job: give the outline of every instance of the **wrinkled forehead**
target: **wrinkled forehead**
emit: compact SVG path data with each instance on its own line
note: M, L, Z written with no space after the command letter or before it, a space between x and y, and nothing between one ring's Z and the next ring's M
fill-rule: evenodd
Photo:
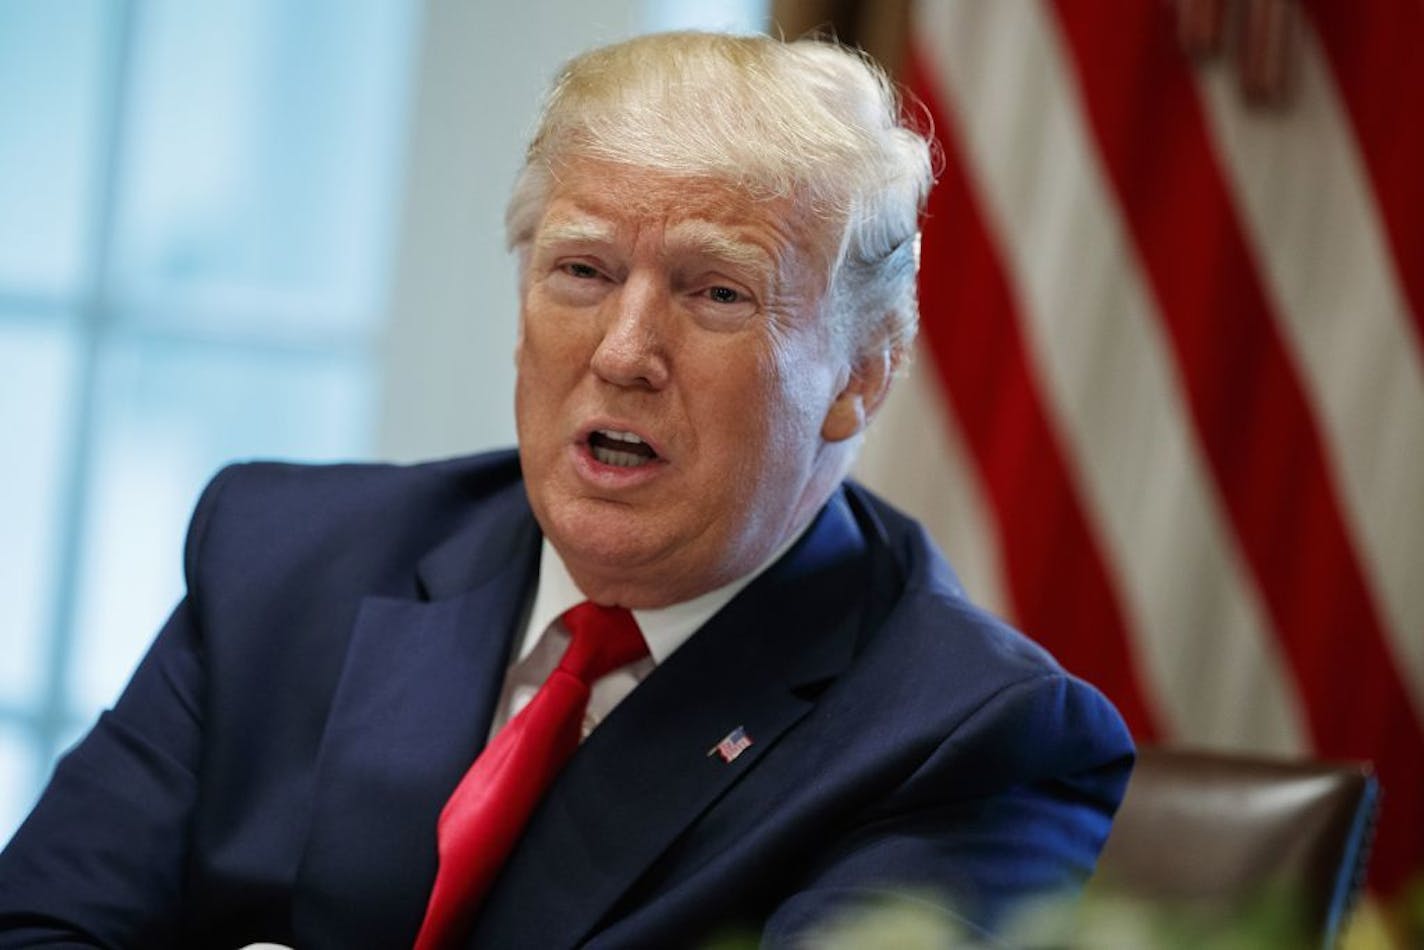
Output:
M578 161L562 168L554 178L533 242L536 250L561 242L611 243L632 241L652 230L667 247L702 253L746 265L778 268L790 257L828 274L839 235L806 201L794 196L775 196L756 193L736 182L706 175L676 175L661 171L594 161Z

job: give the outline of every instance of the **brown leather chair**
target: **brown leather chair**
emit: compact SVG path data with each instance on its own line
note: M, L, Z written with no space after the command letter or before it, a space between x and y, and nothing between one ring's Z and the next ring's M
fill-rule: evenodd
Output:
M1310 945L1332 947L1361 882L1380 791L1368 765L1281 761L1163 748L1140 749L1138 763L1088 892L1089 898L1122 898L1190 918L1195 927L1229 929L1271 900L1290 915L1292 930Z

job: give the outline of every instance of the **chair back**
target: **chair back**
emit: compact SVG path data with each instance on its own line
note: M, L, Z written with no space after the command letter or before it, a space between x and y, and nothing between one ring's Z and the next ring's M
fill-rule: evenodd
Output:
M1368 765L1287 761L1165 748L1143 748L1088 893L1142 901L1227 927L1268 899L1288 902L1298 930L1317 946L1332 947L1362 879L1378 801L1378 785Z

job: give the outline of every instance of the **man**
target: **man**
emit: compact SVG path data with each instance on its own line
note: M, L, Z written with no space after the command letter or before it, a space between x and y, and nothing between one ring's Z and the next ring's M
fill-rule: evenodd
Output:
M117 705L57 770L53 783L0 862L0 945L224 946L269 939L306 947L680 946L746 927L787 945L885 892L928 894L989 929L1025 897L1078 884L1090 870L1126 781L1132 747L1112 707L1032 645L966 602L947 567L913 523L842 479L914 333L917 228L932 174L926 140L902 126L886 81L858 56L824 43L668 34L634 40L577 58L556 82L508 210L522 293L517 390L518 452L415 467L247 465L222 472L198 503L186 552L188 592ZM569 659L612 642L615 628L632 646L595 671Z

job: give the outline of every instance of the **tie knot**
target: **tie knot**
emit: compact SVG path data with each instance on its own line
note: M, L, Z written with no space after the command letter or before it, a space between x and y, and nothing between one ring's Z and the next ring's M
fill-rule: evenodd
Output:
M628 608L608 607L585 601L565 612L561 618L571 635L571 642L560 663L560 667L589 685L613 670L646 656L648 648L634 618Z

